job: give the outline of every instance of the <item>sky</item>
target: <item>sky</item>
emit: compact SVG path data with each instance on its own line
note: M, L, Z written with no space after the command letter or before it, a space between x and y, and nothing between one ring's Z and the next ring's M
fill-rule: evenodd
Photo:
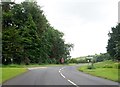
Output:
M105 53L106 51L107 44L109 37L108 38L108 33L111 29L111 27L115 27L117 25L118 21L118 1L120 0L37 0L38 4L39 5L41 6L44 13L50 24L56 29L57 29L65 34L63 38L66 42L66 43L70 43L74 44L74 47L72 51L71 50L71 55L73 58L76 57L91 55L102 53Z

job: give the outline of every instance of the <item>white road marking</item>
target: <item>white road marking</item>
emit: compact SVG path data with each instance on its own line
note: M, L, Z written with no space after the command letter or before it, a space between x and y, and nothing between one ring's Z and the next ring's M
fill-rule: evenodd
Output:
M60 73L63 78L65 78L65 76L61 73Z
M69 82L77 87L80 87L75 84L75 83L68 79L68 83Z
M28 68L28 70L32 70L37 69L46 68L48 67L31 67L33 68Z
M66 67L64 67L60 69L59 70L60 75L68 81L68 82L77 87L80 87L72 81L68 79L62 74L61 70L62 70Z

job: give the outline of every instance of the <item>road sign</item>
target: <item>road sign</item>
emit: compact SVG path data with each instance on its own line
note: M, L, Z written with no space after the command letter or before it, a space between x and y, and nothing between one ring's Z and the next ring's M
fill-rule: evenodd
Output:
M61 58L61 63L64 63L64 58Z

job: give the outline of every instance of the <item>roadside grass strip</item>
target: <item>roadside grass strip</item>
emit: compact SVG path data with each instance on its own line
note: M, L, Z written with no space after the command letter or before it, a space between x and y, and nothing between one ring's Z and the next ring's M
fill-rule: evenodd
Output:
M27 69L25 68L2 68L2 80L0 77L0 82L1 80L0 84L1 82L2 83L14 77L23 73L27 71Z
M0 68L0 85L2 82L2 68Z
M109 66L106 67L105 65L107 64L107 62L104 63L104 62L102 63L102 62L101 63L96 63L96 64L94 64L95 69L89 69L87 68L88 67L88 65L85 65L85 66L81 66L78 68L78 70L87 73L87 74L91 74L91 75L98 76L98 77L101 77L106 79L112 80L112 81L120 82L120 79L119 79L119 71L120 71L120 69L118 69L114 67L114 64L112 63L111 64L109 63ZM106 63L106 64L105 64ZM112 67L111 66L112 66Z
M0 84L10 79L23 73L29 70L39 69L46 68L50 66L63 66L67 64L40 64L42 65L36 64L25 65L23 64L19 65L15 64L11 64L9 65L2 65L2 67L0 67Z
M35 64L25 65L23 64L19 65L15 64L11 64L9 65L2 65L2 67L7 68L24 68L37 67L43 67L56 66L64 66L69 64Z

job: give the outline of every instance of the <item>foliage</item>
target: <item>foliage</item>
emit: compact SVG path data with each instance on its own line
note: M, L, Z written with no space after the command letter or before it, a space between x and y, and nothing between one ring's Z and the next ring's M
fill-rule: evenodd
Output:
M111 58L109 54L107 53L100 53L99 55L97 54L93 56L96 62L100 62L106 60L110 60Z
M112 32L108 32L110 33L108 34L110 38L109 38L107 47L107 51L114 60L120 60L120 22L116 27L112 27Z
M41 7L37 5L37 3L33 1L34 2L23 2L20 4L13 3L9 2L2 2L2 16L3 14L2 25L3 30L2 33L2 42L3 48L2 53L3 57L2 62L4 64L9 64L13 63L20 64L25 64L27 65L31 63L35 63L42 64L47 63L45 64L54 63L60 63L60 59L63 58L64 58L65 61L70 55L71 48L73 48L73 44L66 44L63 38L64 34L61 32L55 29L49 23L44 14L43 10L41 10Z
M68 63L78 63L78 61L74 58L67 60Z
M71 58L73 59L68 59L67 62L70 63L78 63L76 64L81 63L87 63L87 62L86 58Z
M90 63L100 62L103 61L110 60L111 58L109 54L107 53L101 53L99 54L91 55L85 56L74 58L69 60L68 62L73 63L88 63L88 59Z
M87 69L95 69L95 67L91 65L89 65L88 64Z
M102 67L105 68L112 68L112 65L108 64L106 64Z
M87 63L87 60L85 59L80 59L79 58L78 63Z

